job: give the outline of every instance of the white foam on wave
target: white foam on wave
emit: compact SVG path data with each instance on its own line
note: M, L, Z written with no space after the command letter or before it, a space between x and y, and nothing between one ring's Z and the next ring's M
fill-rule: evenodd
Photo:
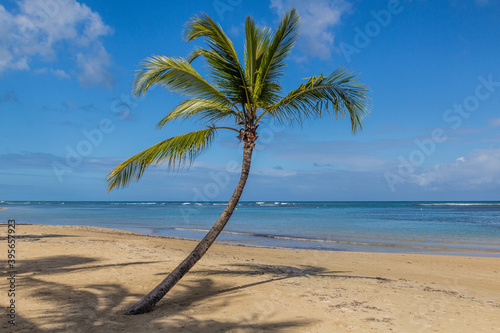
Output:
M419 206L500 206L500 203L429 203L427 204L419 204Z
M155 202L116 202L112 203L109 204L113 205L153 205L158 204Z
M189 228L183 228L177 227L175 228L174 229L174 230L183 231L192 231L203 232L207 232L210 230L206 229Z

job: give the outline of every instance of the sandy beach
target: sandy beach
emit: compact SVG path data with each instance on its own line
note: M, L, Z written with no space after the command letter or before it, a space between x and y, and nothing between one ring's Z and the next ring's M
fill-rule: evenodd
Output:
M67 226L16 225L16 327L12 332L142 332L150 331L179 332L357 332L380 331L409 332L500 332L500 258L424 255L334 252L260 248L216 243L192 270L157 306L155 311L141 316L125 316L121 313L160 282L172 268L184 258L195 245L194 241L147 236L129 232L91 227ZM2 278L0 286L3 291L0 305L8 307L8 280ZM7 254L6 225L1 230L3 254ZM12 329L3 315L1 331Z

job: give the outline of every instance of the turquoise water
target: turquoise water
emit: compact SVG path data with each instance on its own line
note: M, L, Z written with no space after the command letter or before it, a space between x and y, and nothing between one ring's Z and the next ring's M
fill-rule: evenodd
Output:
M261 246L339 251L381 252L474 255L500 257L500 202L241 202L218 241L222 242ZM174 202L22 202L0 201L0 206L8 209L0 211L0 221L5 222L9 219L15 219L17 223L96 226L129 230L146 234L196 239L201 239L223 211L225 203L217 202L204 203Z

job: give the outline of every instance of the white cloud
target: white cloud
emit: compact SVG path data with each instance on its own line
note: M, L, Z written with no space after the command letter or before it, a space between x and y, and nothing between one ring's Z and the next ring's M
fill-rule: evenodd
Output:
M411 176L410 181L424 187L463 190L476 190L496 188L500 188L500 149L491 149L487 150L480 150L472 152L464 157L458 157L455 162L439 164L433 167Z
M48 73L48 68L39 68L32 71L34 72L34 73L38 75L44 74Z
M265 145L274 158L284 161L293 161L294 163L307 161L312 166L328 166L333 167L337 170L347 170L359 172L371 172L386 169L393 161L384 157L378 156L372 152L377 148L378 143L369 144L365 143L361 144L355 142L333 141L313 142L303 142L287 142L287 149L283 149L283 144L273 144ZM311 144L315 146L311 150Z
M282 168L281 169L277 168L261 168L257 167L252 170L252 174L265 176L278 177L286 177L293 176L297 175L297 171L293 170L286 170Z
M500 127L500 118L492 118L494 119L490 119L490 122L489 120L490 125L496 127Z
M111 63L110 58L102 43L101 38L112 33L111 27L105 25L98 13L92 11L89 7L74 0L22 0L17 3L19 7L17 11L9 12L0 4L0 73L10 70L30 70L31 60L40 60L48 62L57 60L57 53L64 49L71 49L78 60L80 54L84 54L86 59L93 59L89 61L98 66L94 69L78 61L76 67L80 70L77 74L81 82L90 85L104 84L108 86L111 82L111 75L108 70ZM63 78L70 77L66 71L59 69L49 71L53 75Z
M326 59L330 58L334 45L335 34L333 28L340 24L341 16L350 8L349 4L342 0L319 0L315 1L293 0L271 0L271 8L274 8L280 17L293 7L297 9L301 18L301 44L299 44L304 52L308 54L319 58Z
M55 69L51 69L50 72L55 76L61 79L66 79L71 77L63 70L59 69L53 70Z
M102 45L98 45L96 50L86 54L82 53L77 54L77 65L81 72L78 76L78 79L83 86L91 86L97 84L107 86L111 85L113 79L110 73L105 69L112 63L109 55Z
M59 69L53 70L55 69L43 68L37 68L39 69L35 69L33 72L38 75L45 74L49 73L55 76L60 79L68 79L71 77L63 70Z

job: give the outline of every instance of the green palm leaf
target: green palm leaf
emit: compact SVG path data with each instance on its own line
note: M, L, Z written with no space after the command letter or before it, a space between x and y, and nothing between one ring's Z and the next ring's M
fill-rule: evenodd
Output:
M259 98L258 90L258 86L256 83L259 76L259 68L261 65L269 50L270 37L270 29L260 28L255 25L253 18L247 17L245 21L246 40L245 47L245 77L246 77L251 95L250 99L254 104L258 104ZM252 112L256 111L255 107Z
M231 101L222 93L203 78L191 65L187 60L181 58L177 58L161 56L153 56L142 63L136 75L133 85L135 95L142 95L153 85L158 84L164 86L173 91L191 97L211 99L225 105L232 105Z
M186 26L184 33L185 39L189 42L201 37L204 38L208 48L195 49L188 58L191 62L200 55L204 56L211 70L212 77L216 80L216 84L219 88L224 89L226 94L234 103L243 105L250 102L247 81L244 74L244 70L239 62L238 57L232 42L224 32L221 26L216 24L208 15L204 14L199 16L195 16Z
M244 80L246 79L242 75L242 70L239 65L235 66L222 55L215 50L203 48L197 48L191 52L188 57L188 61L193 62L197 57L202 56L208 64L210 76L214 82L214 86L236 105L243 105L249 102L248 101L246 90L247 83Z
M255 95L267 101L271 104L275 102L273 99L275 95L269 92L278 93L274 86L282 76L286 64L286 60L296 41L299 31L299 24L300 20L296 10L294 8L282 18L276 32L271 40L267 40L264 44L262 55L262 61L259 63L257 77L255 83Z
M349 115L351 122L351 128L354 133L362 127L362 120L367 114L370 107L369 99L367 96L368 90L364 85L355 83L357 75L346 69L339 67L331 74L327 76L318 76L310 77L306 83L302 84L279 101L265 110L259 118L259 121L266 113L279 122L284 123L302 122L304 118L308 119L321 116L325 114L333 114L335 117Z
M112 172L107 176L108 190L110 191L115 188L125 187L133 180L139 180L148 166L155 166L161 163L166 162L169 168L177 168L188 162L192 163L194 159L210 146L216 133L217 128L210 127L205 129L173 137L163 141L137 154L114 168Z
M204 121L210 123L227 118L233 119L236 123L243 120L243 116L239 113L234 111L225 105L213 100L207 99L191 99L183 102L171 111L157 124L157 128L161 128L168 122L175 119L185 120L190 117L197 116L199 121Z

